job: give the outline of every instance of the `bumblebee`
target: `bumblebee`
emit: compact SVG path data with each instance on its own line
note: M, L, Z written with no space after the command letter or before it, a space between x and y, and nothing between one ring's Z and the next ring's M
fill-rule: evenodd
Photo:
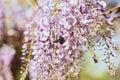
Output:
M60 39L55 40L54 43L58 43L58 41L61 45L62 44L66 41L65 40L61 35L59 38Z

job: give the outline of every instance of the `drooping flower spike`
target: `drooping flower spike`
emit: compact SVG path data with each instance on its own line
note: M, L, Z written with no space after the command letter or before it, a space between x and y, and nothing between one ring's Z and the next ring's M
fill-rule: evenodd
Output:
M25 67L21 67L25 70L23 70L21 80L24 80L29 70L29 75L31 80L54 80L52 79L66 80L70 75L74 75L77 78L81 68L80 63L84 60L82 56L86 51L90 51L90 53L95 63L99 62L94 51L95 46L96 44L99 49L100 45L103 49L103 52L106 58L102 61L104 61L109 64L109 70L112 76L113 75L115 74L114 65L111 57L115 58L114 54L111 49L116 49L112 41L111 36L115 32L108 26L113 24L112 23L106 15L104 9L106 5L107 4L103 1L99 0L55 0L53 1L49 1L46 5L39 9L35 15L33 20L28 24L27 23L27 28L25 32L25 43L23 46L23 55L27 55L27 58L22 57L23 61L27 62L27 66Z

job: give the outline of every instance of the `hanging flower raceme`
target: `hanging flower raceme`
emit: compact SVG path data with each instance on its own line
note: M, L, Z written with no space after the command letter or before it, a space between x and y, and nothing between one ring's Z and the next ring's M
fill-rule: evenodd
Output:
M27 28L25 33L26 37L25 38L25 43L23 47L23 55L28 55L29 59L28 57L27 59L23 57L21 58L25 61L29 63L28 64L23 73L24 77L24 79L22 76L21 80L25 79L25 74L27 74L26 70L29 70L30 79L33 80L54 80L52 79L66 80L70 75L74 75L77 78L78 75L81 67L80 66L81 61L83 61L83 59L82 54L86 51L92 51L91 54L95 63L99 62L98 61L93 48L96 42L101 44L101 41L104 41L105 49L104 47L106 58L103 60L107 63L111 63L110 64L111 67L112 62L111 57L114 57L113 52L112 54L111 48L115 48L113 44L112 45L111 37L110 37L114 31L110 28L109 29L109 25L111 25L110 21L108 21L104 12L104 8L106 5L104 1L98 0L76 0L73 2L71 2L75 0L55 0L56 1L51 1L49 2L44 6L38 10L32 22L31 23L27 25ZM110 70L112 70L112 74L114 74L114 70L112 66L111 68L110 66ZM112 47L110 47L109 43L111 43ZM98 47L101 46L100 44Z

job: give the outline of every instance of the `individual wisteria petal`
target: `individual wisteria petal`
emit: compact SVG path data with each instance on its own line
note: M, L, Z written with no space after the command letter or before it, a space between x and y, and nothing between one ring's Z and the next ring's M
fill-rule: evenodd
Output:
M107 5L105 1L99 1L97 2L103 6L104 9Z
M86 13L87 11L87 5L86 4L82 4L80 7L80 12L82 13Z

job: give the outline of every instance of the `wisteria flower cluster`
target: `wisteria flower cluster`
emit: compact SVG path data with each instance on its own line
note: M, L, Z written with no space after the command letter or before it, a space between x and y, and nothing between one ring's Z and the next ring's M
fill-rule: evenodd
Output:
M16 74L18 73L18 69L20 68L19 64L20 66L19 54L20 56L21 51L20 51L23 38L23 32L25 28L24 25L25 27L26 21L27 23L30 18L31 18L32 12L33 12L35 11L30 12L31 8L31 6L27 7L28 5L28 3L24 1L24 7L22 4L23 1L21 0L0 0L0 80L14 80L14 79L16 80L17 78ZM29 14L28 12L29 10ZM29 19L28 17L29 15ZM11 47L12 45L12 49ZM16 53L18 54L15 54Z
M27 66L22 66L23 70L21 80L24 80L26 73L27 75L27 70L29 71L29 75L31 80L52 80L56 79L61 80L65 80L71 75L75 75L76 79L79 74L81 68L80 63L84 60L82 56L86 51L90 51L91 54L94 62L97 64L98 60L94 52L94 46L97 44L98 49L100 46L104 47L104 54L106 58L102 61L105 61L109 66L109 70L112 76L113 74L114 76L115 72L113 62L112 63L111 57L115 58L115 57L111 49L115 50L116 48L112 42L111 35L113 35L114 31L108 26L112 24L108 16L106 16L104 9L106 5L107 4L103 1L99 0L54 0L56 1L51 1L46 4L46 5L39 9L35 15L34 19L28 25L27 23L27 28L25 32L24 33L26 37L25 38L25 43L23 46L23 55L28 57L27 58L23 57L21 58L23 62L27 62Z
M13 77L12 72L10 67L11 65L11 63L14 57L16 51L15 50L15 49L8 45L3 45L1 49L0 50L0 80L13 80Z

